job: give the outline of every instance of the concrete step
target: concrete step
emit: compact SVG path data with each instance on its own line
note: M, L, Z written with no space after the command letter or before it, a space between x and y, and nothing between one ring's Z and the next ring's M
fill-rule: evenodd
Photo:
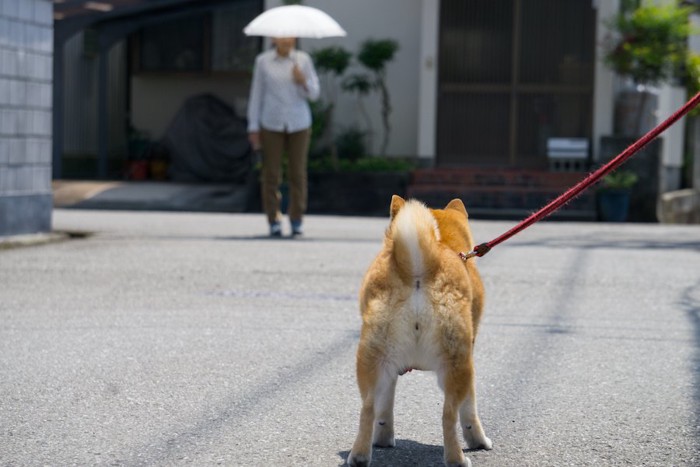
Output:
M583 172L551 172L527 170L467 169L422 169L414 172L407 189L407 196L421 200L431 206L443 206L456 197L465 203L471 216L486 218L517 218L524 217L544 206L586 176ZM586 191L554 214L553 218L577 220L597 220L595 191Z
M419 169L412 172L411 184L415 185L432 184L454 184L472 186L538 187L565 188L575 184L586 176L588 172L561 172L541 171L525 169L521 170L513 169L457 169L435 168L433 169Z

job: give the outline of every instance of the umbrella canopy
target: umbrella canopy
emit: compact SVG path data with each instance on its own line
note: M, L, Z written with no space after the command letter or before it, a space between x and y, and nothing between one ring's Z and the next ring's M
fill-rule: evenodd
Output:
M316 8L300 5L288 5L270 9L264 12L251 21L243 30L246 35L251 36L283 37L316 38L346 36L346 31L332 18L324 12Z

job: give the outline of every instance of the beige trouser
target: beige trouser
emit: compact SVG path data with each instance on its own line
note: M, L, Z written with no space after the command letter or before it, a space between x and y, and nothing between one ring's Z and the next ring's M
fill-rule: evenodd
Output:
M261 194L263 207L269 223L280 222L281 218L280 206L281 198L279 187L282 181L282 157L286 150L288 162L287 169L287 175L289 187L289 201L288 214L291 221L301 221L307 205L307 162L311 131L307 129L292 133L279 132L261 129L260 135L263 157L261 184Z

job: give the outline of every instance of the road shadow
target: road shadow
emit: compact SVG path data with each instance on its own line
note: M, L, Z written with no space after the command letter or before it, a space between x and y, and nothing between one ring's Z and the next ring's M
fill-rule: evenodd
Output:
M683 291L680 300L680 305L686 313L693 327L695 346L695 350L694 355L690 363L690 370L694 377L694 387L693 400L695 408L693 413L695 431L694 435L696 451L700 452L700 280Z
M374 447L372 453L372 467L394 467L399 466L406 467L410 466L431 467L444 467L443 452L443 445L429 445L410 440L397 439L395 448L382 448ZM350 452L350 450L337 452L342 461L338 466L345 466ZM474 450L463 450L467 455Z
M225 241L259 241L282 242L288 241L297 242L310 242L333 243L380 243L382 239L380 238L338 238L310 236L292 236L272 237L268 235L251 235L249 236L228 236L212 237L209 239Z
M382 238L343 238L329 237L307 236L294 236L273 237L266 235L241 235L219 236L195 235L159 235L152 237L158 240L171 241L202 241L245 242L254 242L263 241L272 243L281 242L312 243L346 243L381 244Z
M116 458L112 465L181 465L188 456L198 453L200 448L208 445L214 439L219 439L222 433L226 433L233 427L237 427L246 420L258 420L261 407L279 398L286 397L310 380L317 381L326 368L356 345L359 339L359 329L341 333L327 344L314 352L306 354L299 361L280 367L278 371L260 380L259 384L252 385L249 390L241 394L232 394L217 402L211 402L208 410L203 412L200 418L193 418L185 425L177 424L162 426L161 431L162 435L156 435L155 438L143 439L140 446L134 445L128 454Z

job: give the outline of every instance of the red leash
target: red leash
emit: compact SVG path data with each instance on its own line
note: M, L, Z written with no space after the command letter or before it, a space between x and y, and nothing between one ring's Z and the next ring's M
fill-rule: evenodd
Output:
M664 121L658 125L610 161L593 172L565 192L500 236L489 242L478 245L469 253L460 252L460 256L464 261L475 256L482 257L494 247L530 226L548 216L563 206L606 175L616 169L627 160L691 110L700 102L700 92Z

